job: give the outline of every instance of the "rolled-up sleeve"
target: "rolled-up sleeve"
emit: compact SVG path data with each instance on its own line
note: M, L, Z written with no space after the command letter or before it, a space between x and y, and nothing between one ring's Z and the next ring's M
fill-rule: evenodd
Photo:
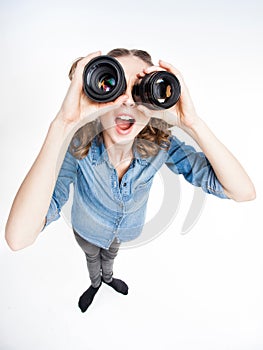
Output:
M45 224L42 230L52 222L59 219L61 209L68 199L69 198L70 184L75 182L76 177L78 168L78 163L76 158L71 155L69 151L67 151L56 182L55 188L53 192L52 197L48 211L46 215L46 219Z
M203 152L197 152L193 146L187 145L179 140L173 135L170 140L171 142L168 152L168 156L166 164L170 170L177 174L182 174L187 181L193 185L202 188L204 192L214 195L221 198L228 198L224 192L223 188L218 179L211 165Z

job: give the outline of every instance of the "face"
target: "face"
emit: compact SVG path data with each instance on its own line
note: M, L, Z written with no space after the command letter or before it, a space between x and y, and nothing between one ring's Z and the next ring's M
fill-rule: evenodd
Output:
M143 69L149 66L149 65L139 58L132 56L126 56L117 58L124 70L127 86L126 94L128 98L122 105L100 117L101 122L103 129L103 136L106 145L116 144L126 144L134 140L135 138L148 123L150 118L145 116L142 112L138 110L136 105L132 97L132 89L134 84L137 79L137 74L143 71Z

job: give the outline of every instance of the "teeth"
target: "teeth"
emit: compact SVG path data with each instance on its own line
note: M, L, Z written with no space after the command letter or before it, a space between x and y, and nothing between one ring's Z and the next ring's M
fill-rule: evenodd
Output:
M133 118L129 116L124 115L122 116L117 117L121 119L124 120L133 120Z

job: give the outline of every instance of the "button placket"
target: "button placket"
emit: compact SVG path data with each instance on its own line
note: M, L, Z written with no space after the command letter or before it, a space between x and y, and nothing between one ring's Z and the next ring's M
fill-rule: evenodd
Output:
M118 182L118 177L117 173L115 169L112 169L111 180L112 191L115 199L117 199L119 201L121 200L121 196L119 187Z
M129 170L128 170L123 177L121 183L121 190L122 196L126 196L125 197L129 196L130 192L130 187L129 174Z

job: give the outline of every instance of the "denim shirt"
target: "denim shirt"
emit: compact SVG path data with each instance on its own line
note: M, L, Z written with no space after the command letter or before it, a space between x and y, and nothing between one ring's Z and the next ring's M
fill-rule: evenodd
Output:
M156 156L145 158L140 157L134 146L134 157L128 169L119 183L117 171L109 161L108 154L103 142L98 143L96 137L92 142L87 156L80 160L76 159L68 150L59 173L48 212L46 216L46 225L59 218L61 209L68 199L69 195L70 183L74 185L74 194L71 212L71 219L74 230L84 239L97 246L108 249L115 237L120 242L130 241L138 237L142 230L145 221L147 202L154 176L164 163L176 174L182 174L186 180L195 186L201 187L206 193L213 194L221 198L227 198L208 160L202 152L198 152L192 147L178 140L175 136L171 136L169 150L160 150Z

